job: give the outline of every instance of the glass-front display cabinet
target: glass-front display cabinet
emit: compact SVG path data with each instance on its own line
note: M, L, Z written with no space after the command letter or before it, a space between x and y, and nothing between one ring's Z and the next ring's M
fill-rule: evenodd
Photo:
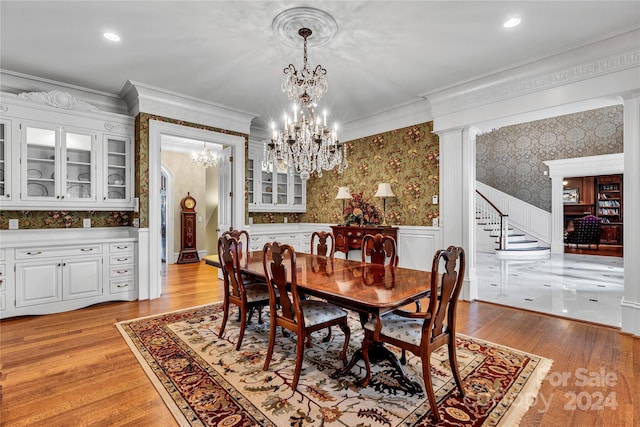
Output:
M72 130L66 130L60 127L45 127L41 125L29 125L23 124L22 151L22 200L95 201L95 152L93 148L96 135L92 133Z

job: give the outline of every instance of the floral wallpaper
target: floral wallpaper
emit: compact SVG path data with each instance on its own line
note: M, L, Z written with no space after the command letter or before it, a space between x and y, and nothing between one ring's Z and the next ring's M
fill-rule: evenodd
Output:
M543 174L547 169L543 161L618 153L623 152L623 106L613 106L505 127L477 136L476 141L476 176L479 181L544 210L551 212L551 179Z
M312 176L307 183L307 212L299 216L299 221L315 223L343 223L342 200L335 200L339 186L348 186L352 195L362 193L363 201L373 204L383 211L383 200L373 197L377 190L379 182L389 182L396 197L386 199L386 220L389 225L432 225L432 219L439 216L438 205L431 205L431 196L439 194L439 137L433 133L432 121L354 140L348 142L348 157L349 167L340 174L335 170L324 173L322 177Z
M131 225L132 217L132 212L121 211L8 211L4 210L0 212L0 229L8 229L8 220L17 218L19 221L19 229L26 229L63 228L83 228L83 218L90 218L92 227L123 227Z

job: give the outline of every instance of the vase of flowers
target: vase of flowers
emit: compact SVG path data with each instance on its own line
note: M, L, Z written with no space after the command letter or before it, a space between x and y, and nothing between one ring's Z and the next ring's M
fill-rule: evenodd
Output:
M345 208L343 213L344 219L344 225L366 226L367 225L380 225L381 221L381 215L379 209L374 205L364 199L362 193L352 194L352 198L349 203Z

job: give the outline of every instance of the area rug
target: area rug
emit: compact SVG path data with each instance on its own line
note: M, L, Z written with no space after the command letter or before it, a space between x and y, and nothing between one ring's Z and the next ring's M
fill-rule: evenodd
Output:
M373 376L369 387L359 388L354 383L364 376L364 364L360 361L348 374L335 379L330 375L343 366L339 356L344 336L338 328L333 328L331 341L323 342L324 330L313 335L313 348L306 348L300 381L296 392L291 388L295 355L295 335L284 337L279 330L269 371L262 370L268 342L268 314L260 325L255 318L248 327L240 351L234 349L239 328L235 313L231 315L223 338L217 337L223 312L219 303L150 317L121 322L116 325L134 354L180 425L191 426L369 426L402 427L435 425L424 391L413 394L404 388L392 366L385 362L372 366ZM517 426L521 418L534 401L541 383L552 364L551 360L459 334L457 343L459 367L466 395L462 398L453 380L449 367L446 346L432 356L432 374L441 421L438 425L473 426ZM360 347L363 334L355 314L349 321L352 333L350 341L349 356ZM410 355L404 368L410 378L423 385L420 359Z

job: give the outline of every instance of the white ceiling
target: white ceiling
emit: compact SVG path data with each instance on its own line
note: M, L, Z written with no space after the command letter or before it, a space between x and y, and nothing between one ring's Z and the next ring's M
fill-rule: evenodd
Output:
M302 42L299 48L290 47L276 37L271 27L272 19L285 9L297 6L315 6L331 14L338 23L338 33L332 41L321 47L309 46L310 66L321 64L328 70L329 90L319 105L328 108L334 119L343 124L416 100L427 93L581 46L640 27L640 1L628 1L313 1L2 1L0 5L0 67L5 70L36 76L118 95L127 79L250 112L268 121L279 118L290 103L280 88L283 68L291 62L299 68L302 64ZM522 18L522 25L508 30L501 24L514 14ZM102 38L103 31L114 31L122 37L117 45Z

